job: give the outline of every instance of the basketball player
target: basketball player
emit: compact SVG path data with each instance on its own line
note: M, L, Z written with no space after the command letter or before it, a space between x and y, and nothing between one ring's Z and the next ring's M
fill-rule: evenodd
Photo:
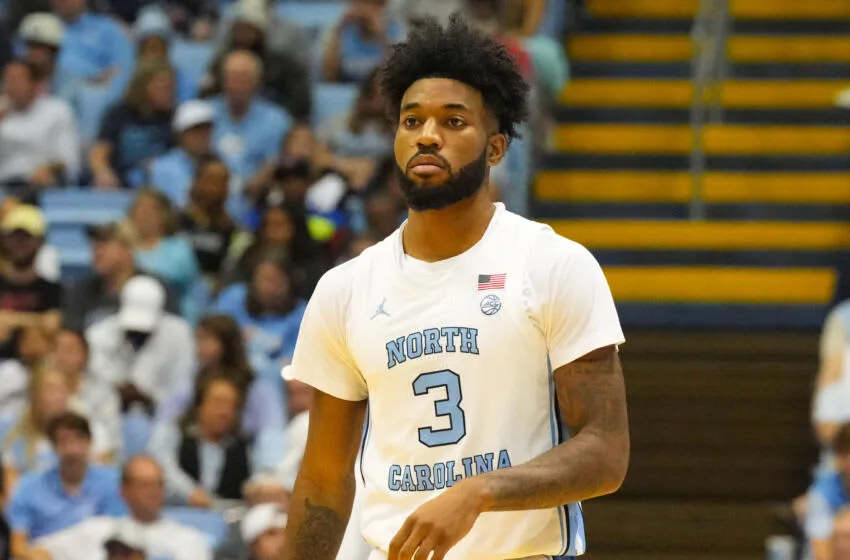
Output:
M586 550L580 501L618 490L628 467L629 441L623 379L616 348L624 339L609 289L598 263L584 247L556 235L549 227L524 219L491 202L486 187L489 168L500 163L526 114L527 88L516 65L499 43L474 31L455 16L445 30L433 21L412 30L407 42L395 46L381 74L382 88L396 120L395 158L410 212L408 221L389 238L326 274L319 284L304 317L290 375L317 388L305 455L294 491L284 558L291 560L333 560L346 529L357 476L366 484L361 526L365 540L374 548L369 560L496 560L580 555ZM560 432L559 411L571 435Z

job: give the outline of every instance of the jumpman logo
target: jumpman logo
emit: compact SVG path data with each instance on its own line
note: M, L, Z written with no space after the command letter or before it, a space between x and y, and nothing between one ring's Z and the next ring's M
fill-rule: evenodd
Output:
M380 305L378 307L375 313L370 319L371 321L380 315L384 315L388 317L390 317L389 313L385 311L384 307L386 302L386 298L384 298Z

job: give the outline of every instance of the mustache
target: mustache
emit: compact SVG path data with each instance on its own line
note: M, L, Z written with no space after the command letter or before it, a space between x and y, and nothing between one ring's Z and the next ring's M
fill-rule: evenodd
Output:
M435 148L424 147L419 150L415 155L410 158L406 165L406 170L410 170L412 163L416 158L421 156L426 155L434 157L440 161L447 170L451 170L451 166L449 162L442 156L438 152Z

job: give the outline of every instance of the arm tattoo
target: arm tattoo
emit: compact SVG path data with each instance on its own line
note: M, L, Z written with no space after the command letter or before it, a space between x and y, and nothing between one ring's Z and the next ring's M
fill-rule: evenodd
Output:
M298 529L295 539L295 559L300 560L334 560L346 529L346 522L342 520L338 512L328 507L313 504L308 497L305 502L304 518Z
M490 472L476 477L485 487L488 496L486 509L490 511L503 511L547 508L583 500L609 493L617 489L622 481L628 464L629 441L624 382L616 348L610 347L595 351L576 361L558 368L554 377L562 416L572 435L569 441L550 450L524 464L515 467Z

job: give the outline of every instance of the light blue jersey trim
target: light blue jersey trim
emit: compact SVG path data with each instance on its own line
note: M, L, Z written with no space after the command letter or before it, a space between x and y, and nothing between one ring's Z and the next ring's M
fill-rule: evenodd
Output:
M562 557L570 558L580 553L576 548L579 542L584 543L584 549L586 549L585 533L582 508L580 503L572 503L557 508L561 527L562 541L562 548L558 556L552 557L556 560ZM554 384L554 376L550 362L549 367L550 413L550 426L552 434L552 443L553 447L569 440L570 436L568 431L562 429L560 414L558 408L557 397Z
M371 433L370 429L371 425L371 420L370 407L367 406L364 423L364 431L361 443L359 463L360 461L359 467L361 479L364 485L366 484L364 470L363 466L364 462L364 457Z
M560 420L557 416L556 409L556 396L554 386L554 378L550 363L549 368L550 419L551 439L553 448L561 442ZM561 533L561 540L562 544L561 555L566 554L570 546L569 525L568 514L562 506L557 508Z

